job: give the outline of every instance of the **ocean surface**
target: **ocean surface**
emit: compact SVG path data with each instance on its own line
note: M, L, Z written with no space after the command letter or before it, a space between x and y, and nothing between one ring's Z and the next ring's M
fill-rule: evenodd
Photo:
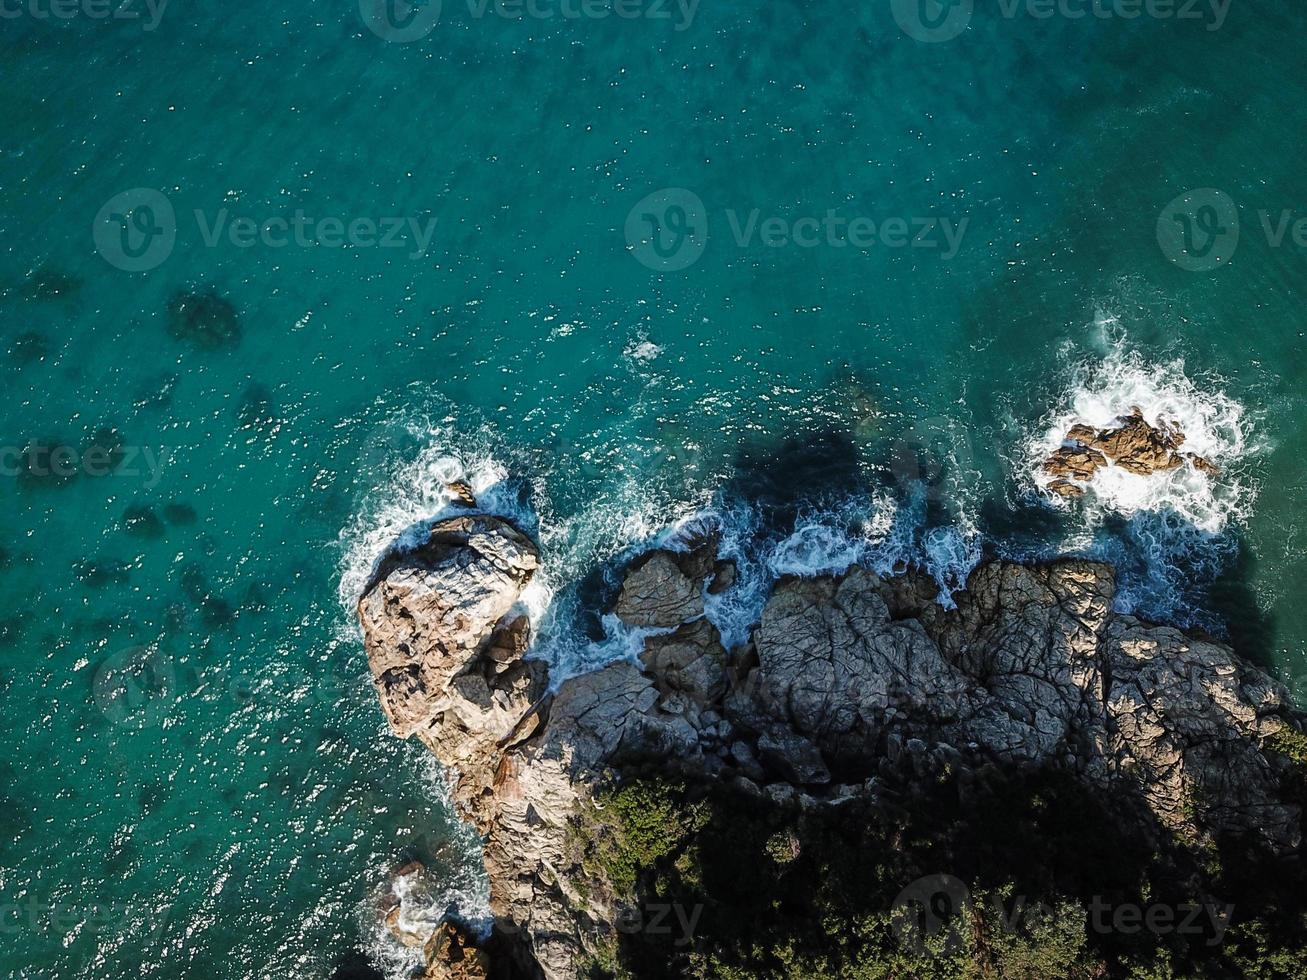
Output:
M563 675L627 653L635 639L595 614L614 563L710 514L746 573L739 594L709 609L730 640L741 641L776 575L919 564L948 592L986 552L1031 558L1069 551L1118 562L1122 609L1223 634L1307 696L1307 533L1300 527L1307 476L1307 173L1300 148L1307 127L1306 8L1284 0L1132 8L987 2L645 1L612 5L326 2L68 6L25 0L0 16L0 349L6 394L0 406L0 974L37 980L401 977L410 961L378 921L388 869L417 856L432 870L431 914L485 915L475 841L448 812L441 774L421 749L387 735L350 611L372 562L407 529L449 506L443 482L459 476L541 536L546 566L531 596L541 654ZM1104 424L1132 406L1173 421L1224 471L1111 482L1079 504L1052 505L1038 489L1038 461L1074 420Z

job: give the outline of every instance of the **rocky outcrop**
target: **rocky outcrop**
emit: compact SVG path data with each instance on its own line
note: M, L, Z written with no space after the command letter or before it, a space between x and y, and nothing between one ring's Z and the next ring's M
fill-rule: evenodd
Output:
M704 603L702 583L695 581L683 572L672 553L658 550L626 577L616 607L616 613L622 620L634 626L651 627L671 627L702 615L704 611Z
M1135 407L1130 414L1119 419L1119 426L1102 429L1078 423L1067 432L1063 446L1050 455L1043 464L1043 470L1054 478L1046 487L1049 491L1065 497L1076 497L1084 494L1087 485L1100 470L1109 466L1116 466L1134 475L1143 476L1175 470L1187 465L1210 476L1219 476L1220 469L1200 455L1179 452L1186 438L1179 425L1162 420L1155 426L1146 421L1141 410Z
M1197 846L1231 834L1276 853L1298 847L1299 809L1281 795L1282 760L1263 749L1292 719L1284 690L1225 646L1112 612L1116 581L1111 567L1072 559L1036 566L994 561L979 567L947 611L934 600L934 585L913 575L888 580L858 567L841 576L779 581L747 645L728 651L704 614L703 594L722 574L711 535L684 551L655 552L632 566L616 607L628 623L655 627L637 663L623 661L563 682L549 699L544 667L525 658L528 626L513 608L538 559L530 541L503 521L476 515L435 525L427 546L383 565L359 606L367 647L382 705L396 733L421 737L455 776L455 802L483 832L497 927L523 975L572 979L615 925L622 897L586 863L576 829L604 781L651 767L726 782L767 805L827 806L850 800L897 800L946 771L980 781L992 769L1053 767L1102 792L1143 835L1167 834Z
M418 736L456 776L456 799L484 830L490 818L482 809L482 802L492 805L500 741L508 737L547 689L547 670L543 664L524 659L529 626L516 603L539 565L536 544L507 521L478 514L436 523L423 547L384 559L358 605L372 674L385 715L397 736Z
M442 920L433 927L422 915L429 903L431 880L425 867L419 861L412 861L392 871L389 885L381 899L380 910L386 927L401 945L420 952L423 965L420 973L415 971L413 980L488 980L490 959L478 946L475 937L460 923L451 919ZM410 908L417 910L417 915L409 917Z

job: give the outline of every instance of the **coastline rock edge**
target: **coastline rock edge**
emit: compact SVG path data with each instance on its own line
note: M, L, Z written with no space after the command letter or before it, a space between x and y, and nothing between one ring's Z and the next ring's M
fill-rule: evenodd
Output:
M759 807L818 814L849 804L895 813L945 777L965 796L1005 772L1057 772L1112 805L1115 816L1138 838L1203 850L1234 837L1273 855L1294 855L1301 844L1301 808L1283 792L1287 762L1271 743L1299 727L1284 689L1225 645L1111 611L1116 584L1111 566L1069 559L1038 566L991 560L975 570L950 611L935 602L935 587L912 573L888 580L858 566L843 575L779 581L746 645L728 651L704 614L703 596L715 581L716 540L710 535L686 552L653 551L631 565L616 608L623 621L655 628L636 663L621 661L550 688L547 665L528 658L530 626L518 603L540 560L534 542L502 518L471 514L436 523L422 548L384 560L358 605L365 644L382 707L396 735L419 737L447 768L457 810L483 834L496 934L488 947L499 975L571 980L612 959L623 916L634 898L628 874L604 856L597 826L613 786L645 776L722 788ZM428 976L458 976L442 968L433 954ZM443 939L432 948L463 950L463 944Z

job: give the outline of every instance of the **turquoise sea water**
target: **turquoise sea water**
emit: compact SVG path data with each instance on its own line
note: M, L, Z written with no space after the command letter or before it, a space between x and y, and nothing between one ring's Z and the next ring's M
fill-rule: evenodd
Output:
M384 40L351 3L168 5L158 19L40 19L29 5L0 21L0 353L4 363L3 446L0 516L0 682L6 718L0 767L0 971L29 978L328 977L356 953L396 975L376 920L375 894L391 865L417 853L466 915L479 912L484 889L424 752L386 736L349 611L353 589L389 538L441 508L440 478L466 472L503 508L538 522L548 561L540 601L541 651L567 670L614 655L619 644L570 617L585 572L705 506L726 514L757 575L913 557L950 582L986 547L1027 555L1073 547L1122 561L1129 608L1221 629L1296 685L1307 676L1301 495L1307 480L1303 297L1307 249L1262 227L1307 214L1300 146L1307 110L1301 55L1307 11L1287 2L1236 0L1216 19L1039 18L982 2L958 38L927 44L899 27L904 4L705 1L670 18L511 18L446 0L431 31L407 44ZM1037 501L1028 461L1063 418L1134 401L1184 417L1227 469L1221 487L1165 485L1062 513ZM1190 272L1158 243L1176 197L1211 187L1234 201L1241 237L1228 261ZM110 233L142 189L164 196L176 217L175 243L135 273ZM230 303L239 333L177 335L177 295L188 292ZM332 246L326 219L403 220L400 247ZM1213 263L1232 242L1227 199L1207 192L1177 206L1198 232L1220 226ZM242 245L215 224L295 218L314 218L311 233ZM827 214L877 223L866 248L812 231ZM66 447L67 477L45 476L41 447ZM930 218L934 248L904 245L895 218L914 236ZM808 498L798 517L758 498ZM942 222L964 233L950 258ZM108 476L94 446L118 450Z

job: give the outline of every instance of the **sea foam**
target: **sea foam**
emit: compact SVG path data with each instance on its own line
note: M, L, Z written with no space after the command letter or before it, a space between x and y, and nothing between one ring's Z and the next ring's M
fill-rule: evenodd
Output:
M1252 419L1244 406L1223 391L1219 379L1192 377L1181 358L1153 364L1117 341L1104 356L1074 362L1066 392L1023 447L1018 465L1021 479L1050 506L1067 512L1068 528L1060 538L1049 541L1039 555L1017 557L1045 557L1070 553L1112 562L1118 568L1117 610L1163 621L1221 631L1222 625L1206 608L1206 589L1222 572L1238 550L1237 534L1251 515L1258 490L1249 465L1260 449ZM1077 423L1108 429L1137 407L1151 425L1178 425L1186 436L1182 451L1196 453L1220 468L1220 474L1212 477L1190 465L1142 477L1111 465L1096 473L1083 498L1068 502L1043 492L1052 477L1042 470L1042 462L1061 445L1068 430Z
M1251 426L1243 406L1212 384L1198 384L1186 374L1183 359L1153 365L1118 345L1105 358L1081 362L1074 367L1072 381L1058 406L1044 420L1027 447L1026 469L1035 484L1044 487L1054 478L1042 469L1042 462L1062 445L1067 432L1076 423L1110 429L1137 407L1152 426L1178 425L1186 437L1181 451L1203 457L1224 471L1220 477L1211 477L1190 465L1167 472L1141 476L1111 465L1094 475L1084 505L1089 523L1097 524L1107 513L1129 517L1141 513L1170 511L1203 532L1216 533L1248 516L1255 493L1237 466L1250 452Z

